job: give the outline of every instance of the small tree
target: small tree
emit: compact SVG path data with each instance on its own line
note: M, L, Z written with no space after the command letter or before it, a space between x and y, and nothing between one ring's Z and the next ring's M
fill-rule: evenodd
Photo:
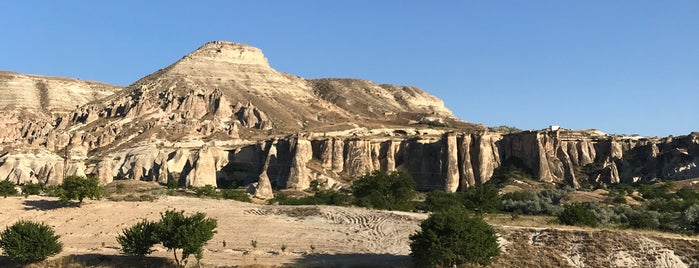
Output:
M452 209L450 210L442 210L434 213L421 223L421 230L417 233L410 236L411 243L410 245L411 251L410 255L416 267L454 266L469 263L483 265L487 265L496 260L499 255L500 250L495 230L480 217L471 217L465 209Z
M500 197L498 189L494 185L490 184L481 184L471 187L467 188L462 194L463 204L464 202L464 207L475 212L479 214L488 213L494 212L499 210L502 206L502 201Z
M599 224L599 220L592 210L588 209L584 204L575 203L567 206L565 208L558 216L558 219L560 223L568 225L584 226L588 226L595 227Z
M88 178L76 176L70 176L66 178L61 186L61 191L59 191L59 197L61 201L66 202L70 200L78 200L78 206L81 206L84 198L97 199L99 200L101 198L103 190L99 184L99 180L94 177L88 177Z
M413 206L411 201L415 196L415 182L409 173L397 171L389 174L382 171L375 171L370 174L365 175L353 182L351 189L355 199L355 203L360 206L379 209L398 210L410 210Z
M439 190L435 191L431 191L426 194L425 200L423 204L425 210L435 212L435 211L446 210L457 208L463 208L464 206L460 196L456 193L449 193Z
M21 187L22 194L26 197L28 197L30 195L36 195L40 194L42 187L42 185L40 184L29 182L24 184Z
M184 211L169 210L161 214L161 219L157 226L156 234L159 241L167 248L172 251L177 264L180 265L180 261L177 256L177 250L182 250L181 257L183 261L187 259L189 255L193 254L198 262L203 256L202 249L206 242L210 240L216 232L217 222L215 219L207 218L204 213L198 212L188 217L184 215Z
M130 227L123 230L121 235L117 236L117 242L121 245L123 254L134 255L141 257L152 253L152 246L159 243L156 232L157 230L157 224L153 222L145 220L142 221Z
M14 183L8 180L3 180L1 181L0 182L0 195L2 195L4 199L8 196L12 196L17 194L17 191Z
M31 262L43 260L50 256L60 253L62 249L62 243L58 241L59 236L54 234L54 231L48 226L42 223L21 220L6 228L0 235L0 247L8 257L14 261L21 262Z

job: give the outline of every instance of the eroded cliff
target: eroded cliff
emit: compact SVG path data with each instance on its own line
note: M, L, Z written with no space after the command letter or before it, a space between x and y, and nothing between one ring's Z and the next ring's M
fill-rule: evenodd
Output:
M49 95L48 100L40 94L14 94L22 97L22 107L4 104L0 117L0 177L20 184L30 181L57 184L67 175L96 175L105 183L117 178L163 182L176 179L183 185L251 185L251 192L262 198L270 197L272 188L306 189L314 179L333 187L341 187L350 183L352 179L374 170L410 172L421 190L440 189L454 191L490 180L498 166L511 165L526 171L534 178L548 183L567 184L577 187L585 182L614 183L699 177L699 133L665 139L613 136L594 131L551 130L529 131L507 134L487 131L484 127L457 120L439 99L414 87L377 85L369 81L350 79L322 79L308 80L279 72L271 68L260 49L230 42L210 42L170 66L152 74L117 92L118 87L88 84L76 94ZM48 83L59 92L72 90L79 81L67 80L71 83ZM62 101L77 103L76 109L54 104ZM17 85L0 87L3 92L15 92ZM30 91L39 88L37 83L24 83ZM13 79L39 79L12 74Z

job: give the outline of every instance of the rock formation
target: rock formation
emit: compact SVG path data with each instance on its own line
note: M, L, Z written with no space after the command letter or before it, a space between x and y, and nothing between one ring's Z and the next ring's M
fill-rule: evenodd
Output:
M454 191L488 181L497 169L504 165L514 165L529 172L534 179L578 187L584 180L609 184L628 182L699 177L699 133L673 138L650 138L613 136L594 131L551 130L529 131L508 134L488 131L483 126L471 124L455 118L439 99L414 87L378 85L369 81L352 79L305 79L273 70L259 49L231 42L210 42L171 65L143 78L126 88L77 80L23 75L5 72L0 74L0 177L20 184L31 181L56 184L66 175L96 175L104 184L116 179L148 180L163 183L173 179L187 185L256 185L251 189L258 198L271 198L271 188L307 189L313 180L348 185L352 179L374 170L403 170L412 174L419 189L438 189Z

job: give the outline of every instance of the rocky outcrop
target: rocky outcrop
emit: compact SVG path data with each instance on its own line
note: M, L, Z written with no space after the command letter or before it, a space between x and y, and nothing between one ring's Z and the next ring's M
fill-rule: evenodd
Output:
M699 134L663 139L611 136L594 131L544 130L506 134L486 131L485 127L457 120L438 98L414 87L378 85L370 81L354 79L305 79L273 70L259 48L229 42L210 42L169 66L143 78L126 88L71 79L51 78L0 72L0 154L0 177L21 184L32 180L56 185L67 175L96 175L104 184L116 179L146 180L164 183L175 179L182 185L255 185L253 192L258 198L270 198L272 188L307 189L315 179L336 188L348 185L355 178L375 170L409 172L420 190L436 189L455 191L488 181L500 166L513 165L529 173L533 178L546 182L578 186L585 180L608 184L699 177Z
M29 110L33 113L45 113L49 114L71 112L78 106L107 97L122 89L121 87L98 82L56 77L20 74L11 72L0 71L0 111L23 110Z
M288 179L286 184L288 188L303 190L309 188L311 180L310 172L306 166L308 162L312 157L312 147L310 141L297 138L292 139L292 157L290 165L291 165Z
M409 172L414 178L420 190L439 189L454 191L488 181L498 167L508 163L518 163L535 178L542 181L577 186L583 179L610 184L622 182L649 181L660 179L681 179L699 177L696 166L699 161L699 135L695 134L664 140L634 140L608 136L580 137L562 132L539 131L510 134L484 133L470 134L449 132L440 137L429 136L404 139L394 137L378 138L329 138L309 140L299 136L277 139L251 144L213 146L193 144L188 148L184 144L164 146L144 143L127 154L113 154L87 164L86 159L75 158L66 162L59 156L46 151L43 158L6 154L0 158L0 178L19 182L38 181L56 183L65 174L97 174L103 182L109 182L111 178L120 178L165 182L170 178L181 178L183 184L195 186L214 185L227 181L234 181L239 185L259 182L254 194L267 199L272 188L307 189L313 180L333 180L349 184L352 179L375 170L401 170Z

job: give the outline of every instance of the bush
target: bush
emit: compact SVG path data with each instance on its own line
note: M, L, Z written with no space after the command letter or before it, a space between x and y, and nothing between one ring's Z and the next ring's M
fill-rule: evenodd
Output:
M103 192L102 188L99 184L99 180L95 177L88 177L88 178L76 176L70 176L66 178L61 186L61 190L57 193L61 201L66 202L73 200L78 200L78 206L81 206L84 198L96 199L100 200Z
M123 230L121 235L117 236L117 242L121 245L123 254L134 255L142 257L153 252L154 251L150 248L159 242L156 235L157 227L156 223L145 220Z
M694 204L683 212L682 218L684 223L684 226L689 230L695 233L699 233L699 204Z
M420 231L410 236L411 243L410 245L411 251L410 255L416 267L433 267L438 266L447 267L469 263L483 265L487 265L496 260L499 255L500 250L495 230L482 219L470 216L466 210L460 209L437 211L422 222Z
M635 190L631 185L623 183L613 186L612 191L612 192L616 192L621 195L632 195Z
M206 185L202 187L192 187L197 197L201 197L204 196L213 198L217 198L221 197L215 186L210 185Z
M613 202L616 204L626 204L627 202L625 196L621 195L617 195L613 198Z
M246 192L241 190L231 189L222 189L221 192L221 197L225 199L230 199L243 202L252 202L252 201Z
M423 204L424 210L433 212L452 209L459 208L463 208L463 204L459 197L454 193L447 193L443 191L432 191L427 193L425 200Z
M498 190L494 185L490 184L482 184L467 188L461 195L465 208L474 211L479 214L493 212L497 211L501 208L502 204L500 196Z
M21 220L6 228L0 235L0 247L8 257L14 261L21 262L31 262L43 260L50 256L60 253L62 249L62 244L58 240L59 236L54 234L54 231L48 226L42 223Z
M122 234L117 236L117 240L120 244L124 253L131 255L145 256L152 252L151 247L158 243L162 243L167 249L172 251L178 267L183 261L186 265L186 259L193 254L198 261L203 257L203 247L206 242L213 238L217 224L216 219L206 218L206 214L198 212L190 216L184 216L184 211L169 210L161 214L161 220L158 222L151 222L144 220L127 229L124 229ZM181 259L178 258L177 251L182 249Z
M320 190L312 196L308 196L297 198L286 195L281 193L277 193L274 198L268 201L269 204L292 205L326 205L343 206L351 204L351 196L346 194L330 190Z
M8 196L12 196L17 194L17 191L14 183L8 180L3 180L1 181L0 182L0 195L1 195L5 198Z
M671 183L666 183L658 185L640 185L638 188L639 193L641 194L644 199L669 198L671 194L669 192L673 189L674 185Z
M409 173L397 171L389 174L382 171L375 171L370 174L365 175L354 181L351 188L353 196L355 197L355 203L359 206L378 209L399 210L411 210L414 206L411 200L416 196L415 187L415 182Z
M174 190L178 188L179 186L179 181L173 178L169 178L166 184L167 189Z
M675 193L675 197L676 196L686 201L694 201L699 200L699 193L698 193L692 189L687 187L683 187Z
M512 126L500 125L501 126L492 127L488 127L488 130L492 132L502 132L506 134L521 132L522 130L516 127Z
M41 193L42 185L30 182L22 185L21 188L22 194L26 197L28 197L30 195L38 195Z
M161 219L156 228L156 237L165 247L172 251L176 262L179 266L180 262L177 256L177 249L182 250L181 258L184 262L190 255L194 255L198 261L203 257L203 247L207 241L211 240L216 232L217 222L215 219L207 218L205 214L200 212L190 216L184 216L184 211L169 210L161 214Z
M559 205L561 200L567 196L570 190L568 189L552 190L546 189L538 192L526 191L520 191L504 194L502 197L502 210L508 212L531 215L557 215L563 210Z
M567 225L584 226L588 226L595 227L599 224L599 220L592 210L588 209L582 204L577 203L566 206L564 210L558 215L558 219L560 223Z

